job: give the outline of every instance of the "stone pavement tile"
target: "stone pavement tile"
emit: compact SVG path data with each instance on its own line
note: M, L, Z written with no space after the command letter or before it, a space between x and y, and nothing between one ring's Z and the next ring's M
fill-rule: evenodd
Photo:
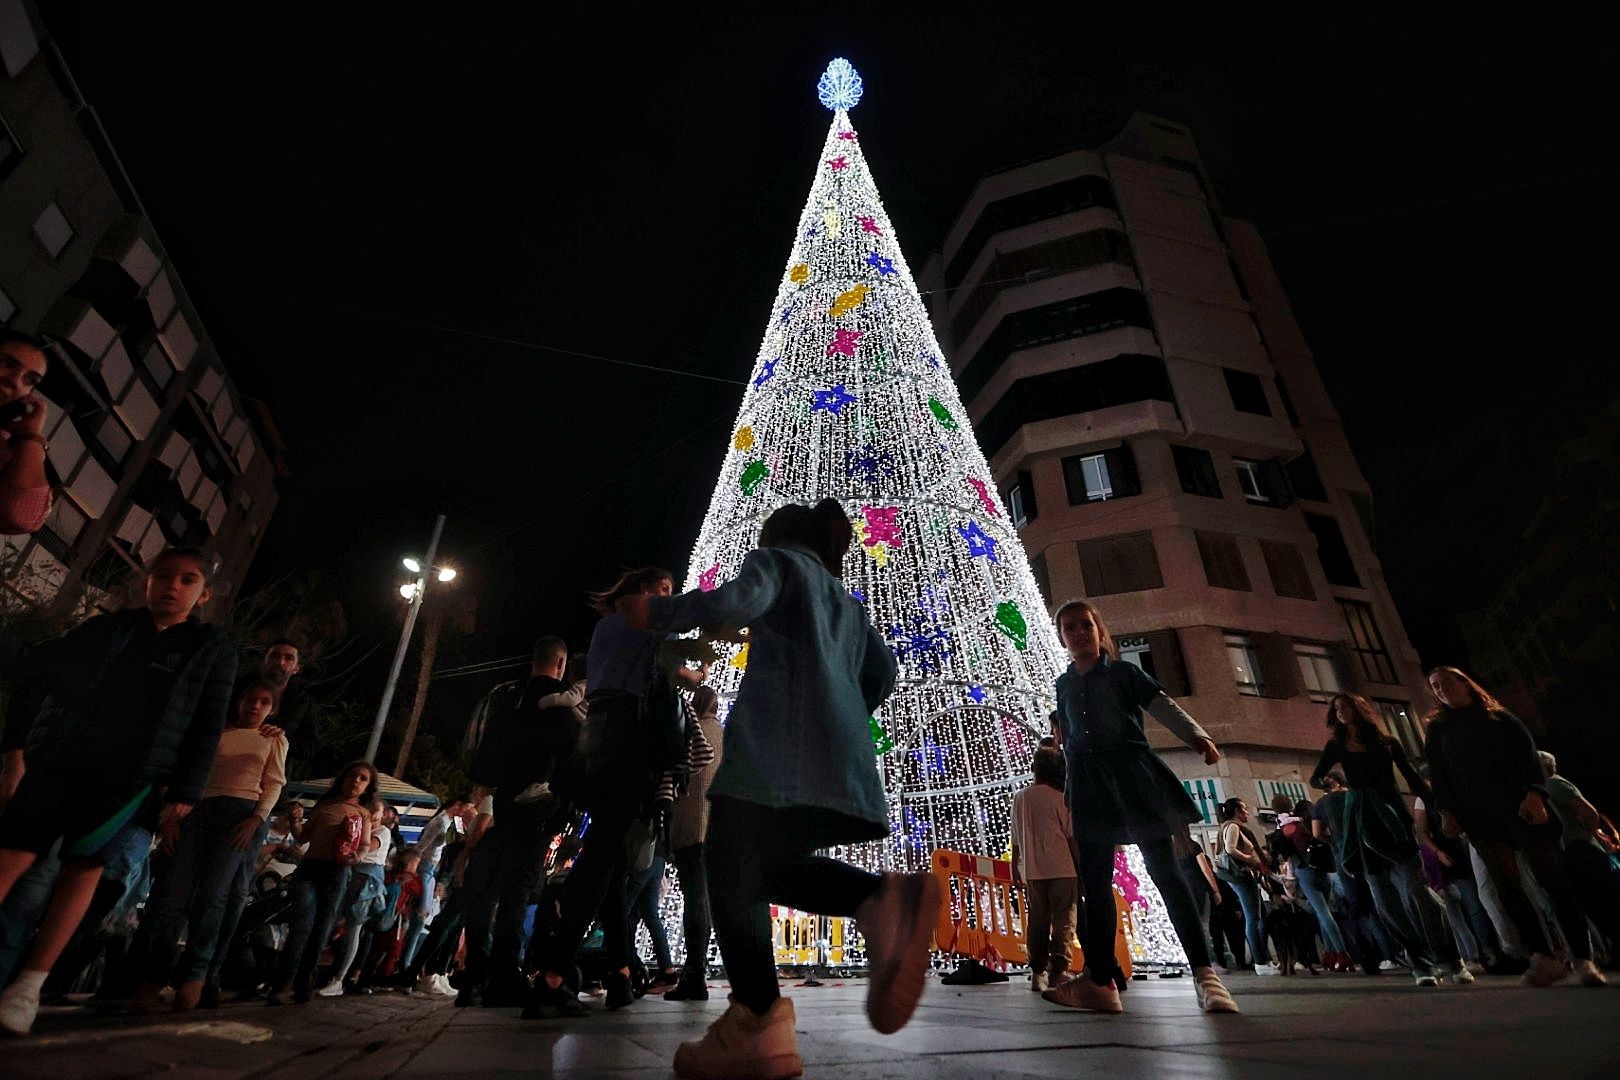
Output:
M1114 1046L966 1054L926 1059L927 1074L933 1076L935 1061L947 1061L952 1069L964 1070L959 1074L993 1080L1016 1077L1050 1077L1071 1080L1077 1076L1100 1076L1130 1080L1171 1076L1199 1080L1298 1080L1302 1074L1297 1066L1276 1065L1262 1060L1235 1062L1199 1050L1177 1053L1145 1048Z
M15 1053L7 1045L2 1075L8 1080L116 1080L126 1077L138 1077L148 1075L156 1071L152 1063L138 1058L124 1056L106 1048L95 1046L77 1049L67 1048L44 1053Z
M570 1070L667 1070L671 1059L657 1056L623 1035L602 1031L555 1034L540 1033L513 1026L496 1039L489 1030L462 1030L454 1024L394 1075L401 1080L425 1080L436 1077L460 1077L545 1076Z

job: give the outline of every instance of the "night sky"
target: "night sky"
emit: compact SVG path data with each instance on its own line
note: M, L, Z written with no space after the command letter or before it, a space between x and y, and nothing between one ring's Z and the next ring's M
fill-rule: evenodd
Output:
M340 583L357 631L389 641L400 554L421 548L436 511L449 515L446 551L479 601L479 634L448 646L442 664L513 655L541 632L561 631L583 647L592 618L580 594L624 566L653 562L684 572L829 121L812 88L830 56L847 55L866 77L866 99L852 115L908 259L920 269L981 174L1109 137L1139 108L1191 126L1226 212L1260 227L1376 495L1381 559L1425 663L1462 656L1451 613L1480 601L1536 502L1555 447L1586 404L1616 389L1612 319L1620 235L1612 107L1616 46L1518 26L1494 39L1460 40L1453 31L1305 29L1285 47L1193 29L1139 33L1002 5L894 5L837 17L711 12L656 23L630 6L595 24L562 25L545 14L479 22L458 12L405 21L394 7L249 22L235 9L108 5L52 8L49 25L108 128L239 389L267 403L287 443L291 478L248 585L289 569L318 569ZM434 692L440 727L465 717L463 698L490 680L460 679ZM691 373L649 371L575 353Z

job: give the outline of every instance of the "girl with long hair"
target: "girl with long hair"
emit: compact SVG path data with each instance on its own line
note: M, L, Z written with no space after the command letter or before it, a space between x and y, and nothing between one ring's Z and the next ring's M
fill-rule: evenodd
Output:
M367 810L376 800L379 774L369 761L355 761L341 770L306 818L297 839L308 846L291 881L294 913L285 949L267 1004L274 1006L284 1005L290 992L293 1002L301 1004L310 1000L311 982L321 953L332 931L338 907L346 892L352 867L369 848L373 818Z
M1219 847L1215 869L1218 879L1229 885L1237 896L1241 908L1251 964L1256 975L1280 974L1280 968L1269 960L1260 883L1270 871L1259 842L1247 827L1250 817L1249 807L1242 798L1232 797L1218 807L1219 831Z
M1428 674L1428 685L1438 707L1429 719L1425 752L1430 766L1433 795L1425 800L1431 814L1438 814L1442 833L1450 838L1465 834L1485 865L1507 916L1533 955L1523 982L1536 988L1551 985L1571 973L1555 956L1539 918L1526 895L1516 857L1522 854L1550 901L1571 955L1571 967L1585 986L1603 986L1607 980L1592 962L1586 919L1567 874L1559 845L1561 828L1550 813L1543 771L1532 736L1521 722L1476 681L1456 667L1440 666Z
M1398 741L1386 734L1372 705L1360 695L1337 694L1330 703L1326 719L1332 734L1312 775L1311 785L1326 791L1326 776L1336 766L1344 773L1346 794L1333 832L1340 871L1364 879L1368 885L1377 916L1410 956L1414 979L1418 986L1433 987L1447 974L1459 985L1475 981L1462 961L1442 903L1428 888L1415 835L1413 817L1396 784L1397 769L1413 791L1427 802L1430 790Z
M1043 993L1046 999L1065 1006L1114 1013L1123 1011L1114 983L1118 975L1113 946L1117 923L1113 894L1114 850L1120 844L1137 844L1192 968L1197 999L1205 1012L1237 1013L1238 1008L1215 971L1192 892L1177 862L1172 837L1203 817L1177 777L1150 748L1141 716L1144 709L1213 766L1222 756L1212 738L1141 669L1121 660L1099 611L1087 602L1073 600L1059 608L1055 619L1072 664L1057 680L1058 718L1067 771L1066 789L1078 848L1080 888L1086 899L1083 942L1087 973Z

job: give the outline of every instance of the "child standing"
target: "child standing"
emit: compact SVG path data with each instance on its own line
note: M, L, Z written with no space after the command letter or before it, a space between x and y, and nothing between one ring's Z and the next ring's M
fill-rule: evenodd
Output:
M1014 882L1024 881L1027 894L1027 949L1032 991L1041 992L1065 979L1071 955L1070 943L1075 933L1078 886L1074 856L1072 823L1063 793L1065 763L1062 752L1053 747L1041 747L1033 757L1034 782L1014 797L1012 820L1012 858Z
M791 504L773 511L735 579L716 589L669 598L636 596L626 612L632 623L671 633L692 627L749 628L750 665L724 731L724 758L709 790L712 807L705 849L716 935L733 990L731 1006L698 1042L682 1044L674 1059L676 1075L691 1078L788 1078L801 1073L792 1002L779 995L768 906L773 901L827 915L856 917L867 942L871 972L866 1013L878 1032L893 1033L908 1021L923 991L928 959L928 938L942 898L931 875L873 874L811 852L824 847L883 839L890 834L885 794L870 744L868 718L893 689L898 668L894 656L839 578L853 531L840 503L828 498L813 508Z
M137 816L156 809L163 829L175 828L199 800L213 760L229 704L236 665L235 649L220 629L191 617L210 596L203 554L194 548L173 548L157 555L145 579L145 607L93 618L61 638L31 647L0 632L0 670L13 681L30 681L45 691L38 712L12 714L4 732L0 793L0 901L29 867L61 838L62 869L40 928L16 981L0 997L0 1029L21 1036L32 1028L44 979L91 904L110 843Z
M1218 763L1221 754L1212 739L1140 667L1119 661L1113 641L1097 609L1082 601L1070 601L1057 611L1058 630L1072 662L1056 683L1067 773L1067 791L1078 848L1080 884L1086 899L1085 935L1086 975L1044 992L1045 999L1065 1006L1115 1013L1124 1011L1114 981L1113 944L1117 926L1112 890L1115 846L1136 843L1193 970L1196 993L1203 1011L1231 1013L1239 1010L1213 968L1191 890L1177 863L1171 838L1189 824L1203 819L1177 778L1149 747L1140 714L1144 709L1202 755L1207 765Z

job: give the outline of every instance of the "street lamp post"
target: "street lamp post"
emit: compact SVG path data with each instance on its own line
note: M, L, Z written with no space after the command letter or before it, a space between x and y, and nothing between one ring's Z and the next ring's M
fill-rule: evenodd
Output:
M411 567L412 560L406 560L407 568L417 574L409 608L388 676L365 755L366 760L375 761L386 721L409 644L425 595L427 578L433 569L433 563L446 519L442 514L437 516L425 557L421 564Z

